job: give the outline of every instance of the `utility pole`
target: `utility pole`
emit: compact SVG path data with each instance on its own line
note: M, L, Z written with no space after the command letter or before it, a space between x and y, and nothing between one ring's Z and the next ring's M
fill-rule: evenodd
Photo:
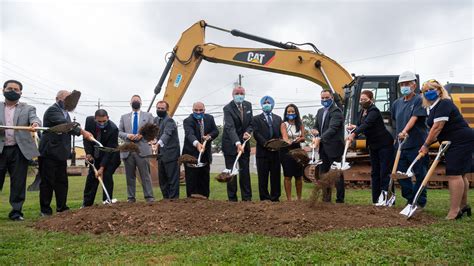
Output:
M239 86L242 86L242 81L243 75L239 74L239 77L238 82Z
M101 109L100 97L99 99L98 97L98 105L97 103L98 109Z
M75 135L72 135L72 143L71 160L71 166L76 166L76 160L75 143ZM74 116L73 121L76 122L76 117L75 118Z

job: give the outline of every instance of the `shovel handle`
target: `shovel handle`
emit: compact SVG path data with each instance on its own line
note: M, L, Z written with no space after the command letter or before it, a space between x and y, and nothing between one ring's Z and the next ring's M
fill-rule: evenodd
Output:
M30 130L33 128L30 126L8 126L0 125L1 130L2 129L6 129L21 130ZM50 128L46 127L35 127L35 130L47 130Z
M398 148L396 154L395 159L392 170L392 174L395 174L397 170L401 154L401 150L399 149Z

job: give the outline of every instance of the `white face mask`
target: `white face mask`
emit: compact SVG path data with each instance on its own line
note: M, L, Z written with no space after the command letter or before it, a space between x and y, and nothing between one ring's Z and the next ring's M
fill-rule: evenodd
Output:
M407 95L411 94L411 87L409 86L401 86L400 89L400 91L403 96L407 96Z

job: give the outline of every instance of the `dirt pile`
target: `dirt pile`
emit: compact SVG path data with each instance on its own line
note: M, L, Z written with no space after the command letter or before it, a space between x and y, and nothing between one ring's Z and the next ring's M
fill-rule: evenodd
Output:
M412 220L407 220L399 214L400 209L340 204L333 204L325 203L313 205L308 201L281 202L277 203L267 202L242 202L234 203L223 201L213 201L194 199L183 199L172 201L163 201L152 203L117 203L110 206L97 206L61 213L51 217L40 220L33 226L38 229L50 231L63 231L75 234L85 232L95 234L107 233L117 235L125 235L196 236L212 234L227 233L247 234L252 233L264 235L284 237L295 237L304 236L313 232L339 229L397 227L413 227L432 223L436 219L424 213L418 213Z

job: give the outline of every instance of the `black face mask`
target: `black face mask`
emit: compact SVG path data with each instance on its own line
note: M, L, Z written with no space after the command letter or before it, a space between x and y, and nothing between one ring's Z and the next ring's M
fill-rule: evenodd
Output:
M362 102L358 103L360 104L362 108L367 109L372 105L372 102L371 101L367 101L366 102Z
M141 105L142 104L138 101L133 101L131 105L134 110L136 110L140 109Z
M167 113L167 111L161 110L157 110L156 112L158 117L162 118L166 117Z
M3 93L5 98L10 101L17 101L20 97L21 95L18 93L12 90L10 91L4 91L4 93Z

